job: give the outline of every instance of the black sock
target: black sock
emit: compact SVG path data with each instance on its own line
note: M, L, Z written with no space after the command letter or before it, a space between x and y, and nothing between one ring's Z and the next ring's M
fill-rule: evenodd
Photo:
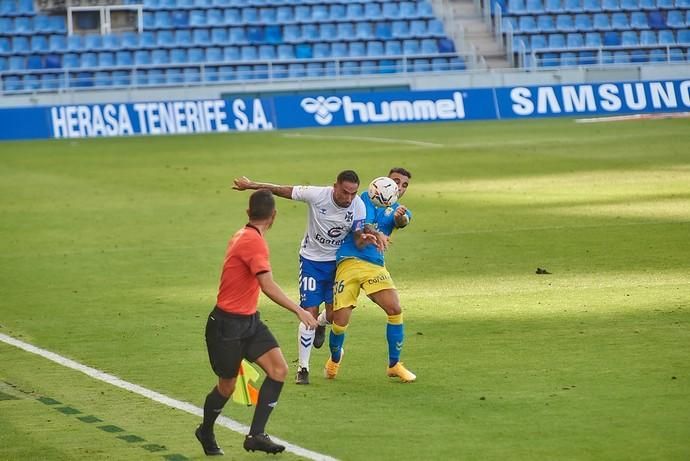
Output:
M207 395L204 406L204 415L202 425L202 431L207 432L213 432L213 426L217 418L220 414L223 408L229 399L221 395L217 387L214 387L212 391Z
M260 389L258 400L254 414L249 434L252 435L264 433L266 424L271 413L278 400L280 394L284 383L276 381L267 376L264 381Z

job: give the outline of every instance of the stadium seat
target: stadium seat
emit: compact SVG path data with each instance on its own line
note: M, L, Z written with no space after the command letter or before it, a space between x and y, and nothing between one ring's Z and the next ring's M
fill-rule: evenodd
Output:
M366 43L366 55L370 57L381 57L385 54L384 50L384 46L382 41L370 41Z
M434 54L438 53L438 43L436 39L422 39L420 44L421 48L421 54Z
M57 90L65 86L63 76L60 74L55 74L49 73L51 74L42 74L40 79L41 83L41 89L46 90Z
M331 43L331 56L338 58L346 57L349 55L347 43L342 41L341 41Z
M273 24L275 25L269 25L265 27L264 34L264 39L266 43L271 44L278 44L283 42L282 31L281 26Z
M65 36L63 35L52 34L49 38L48 50L53 51L57 51L62 52L67 49L67 40Z
M530 43L530 49L533 50L542 49L547 48L547 39L545 35L539 34L535 34L531 36Z
M584 11L583 7L583 3L582 0L564 0L563 8L565 12L572 13L580 13Z
M227 46L223 48L223 57L225 61L229 62L240 61L241 57L240 48L237 46Z
M175 10L171 12L171 16L170 20L174 28L184 28L189 27L190 23L189 12L182 10Z
M311 10L310 6L303 4L297 4L294 8L294 13L295 21L303 23L303 22L307 22L311 21Z
M210 43L213 45L223 45L228 43L228 39L227 30L225 27L216 27L211 29Z
M627 51L621 50L617 50L613 52L613 63L618 64L628 64L631 62L630 53Z
M621 12L617 12L612 14L611 19L611 27L615 30L625 30L630 29L630 25L628 17L626 13Z
M419 0L417 3L417 16L421 18L430 18L435 17L431 3L427 0Z
M323 63L319 62L310 62L306 64L306 77L317 78L323 77L325 75Z
M186 44L188 45L192 44L199 46L207 46L211 44L210 37L210 30L207 28L201 28L197 29L194 29L191 43Z
M184 83L184 78L183 74L182 69L178 68L167 68L165 71L165 84L179 84Z
M555 32L556 28L554 17L554 15L550 14L545 14L537 16L536 27L537 31L542 33ZM518 28L513 28L513 30L521 30ZM508 19L507 17L503 20Z
M654 11L652 10L657 10L656 1L657 0L640 0L639 4L639 8L643 10Z
M636 11L640 9L639 2L639 0L620 0L620 9L626 11Z
M109 50L113 51L117 50L121 48L120 43L120 36L115 34L108 34L102 36L102 46L104 50Z
M80 55L80 67L85 68L90 68L98 66L97 55L95 52L85 52Z
M197 47L193 47L188 49L187 54L187 61L191 63L195 63L196 64L205 62L206 56L206 52L205 48Z
M377 39L388 40L393 38L391 26L391 23L387 22L377 22L375 26L375 35Z
M507 11L504 11L504 14L508 14L519 15L526 13L526 9L525 0L508 0L507 7Z
M360 21L356 23L355 32L355 38L364 40L373 39L374 37L373 27L371 22Z
M450 69L449 62L446 58L432 58L431 63L431 67L432 71L446 71Z
M258 60L258 50L257 46L251 45L245 45L240 47L240 52L241 60L246 61L253 61Z
M276 22L281 23L288 23L293 21L294 17L293 8L290 6L286 6L278 6L276 12Z
M589 14L583 13L577 13L574 18L574 23L577 31L585 32L593 30L592 18Z
M295 46L295 57L298 59L309 59L313 58L313 49L311 44L306 43L302 43Z
M288 65L288 74L289 78L297 79L298 78L302 78L306 77L306 66L301 63L293 63Z
M564 8L561 4L561 0L546 0L544 6L545 12L552 14L556 14L564 12Z
M29 48L29 38L25 36L12 36L12 53L25 53Z
M411 1L403 1L400 3L400 7L399 14L400 18L409 19L413 19L419 16L424 18L425 14L418 14L418 5ZM419 6L420 5L426 2L419 2Z
M172 20L169 11L165 10L157 10L154 14L154 22L153 26L160 29L163 28L172 28L173 26Z
M221 9L213 8L206 11L206 24L210 26L216 26L225 25L224 13Z
M671 48L669 52L670 53L669 60L673 62L681 61L685 61L686 59L686 53L682 50L684 49L676 48Z
M593 29L597 30L604 31L612 29L610 21L609 15L605 13L596 13L593 17Z
M551 52L541 54L539 65L543 67L554 67L560 65L560 55L557 53Z
M156 33L156 43L158 47L172 47L177 45L175 44L180 44L180 42L176 42L175 33L171 30L161 30ZM184 43L184 46L188 45L191 41L191 37L187 42L182 41L181 43Z
M343 18L346 18L347 13L346 9L346 5L341 3L332 3L329 8L329 16L330 20L343 20Z
M651 28L656 30L667 29L667 20L664 16L660 11L652 11L648 13L648 23Z
M382 12L383 18L392 20L400 17L400 10L399 6L397 2L388 1L383 3Z
M545 12L544 5L542 0L526 0L526 12L529 14L540 14Z
M237 8L228 8L224 10L224 24L231 26L236 25L241 25L243 22L240 10Z
M675 36L673 31L668 29L664 29L666 30L660 30L658 33L658 43L661 45L674 45L676 42Z
M656 33L655 31L648 30L644 30L640 32L640 44L643 45L655 45L658 43Z
M160 65L161 64L167 64L170 60L168 51L164 49L154 49L151 53L151 63Z
M420 45L418 39L407 39L403 41L403 54L408 55L413 55L420 54Z
M113 67L115 64L115 57L114 52L106 51L102 51L97 54L97 61L99 67Z
M570 33L566 35L566 46L569 48L580 48L584 47L584 36L580 33Z
M361 20L364 16L364 7L362 3L347 3L346 8L345 14L344 18L350 20Z
M301 35L303 40L310 41L314 41L319 40L319 27L317 23L305 23L307 24L302 24L301 29Z
M43 68L48 69L58 69L62 68L61 56L57 54L48 54L43 56Z
M113 82L111 72L107 71L95 71L93 81L93 86L97 87L101 87L112 86Z
M414 59L412 65L412 71L415 72L429 72L431 69L431 64L429 59Z
M597 63L597 55L595 52L591 51L582 51L578 53L578 63L581 65L592 65Z
M397 40L388 40L384 42L384 54L388 56L398 56L403 54L402 45L401 41Z
M673 28L681 28L685 27L685 18L683 13L679 10L672 10L667 13L665 26ZM650 22L654 21L653 22L652 28L660 28L665 27L659 24L663 21L663 14L660 12L650 12L649 14Z
M201 82L201 75L200 68L196 67L189 67L183 69L183 79L184 83L197 83Z
M274 60L276 59L276 48L272 45L259 45L258 48L258 59L263 61Z
M163 69L151 69L146 72L147 84L150 85L160 85L165 84L165 74Z
M80 63L79 55L75 53L64 53L62 59L62 64L63 68L69 69L73 69L79 67Z
M560 65L563 66L577 66L578 64L578 58L576 53L572 52L563 52L560 56Z
M371 20L375 20L382 19L383 17L381 6L381 4L377 2L366 2L364 6L364 19Z
M428 35L432 37L440 38L445 37L445 33L443 24L440 20L436 19L432 19L428 21L427 31Z
M134 52L134 64L138 66L143 65L147 65L151 63L151 53L147 50L137 50L135 51Z
M632 50L630 54L631 56L631 62L636 63L642 63L649 62L650 58L649 57L649 50L645 49L635 49L637 50Z
M440 53L453 53L456 51L454 42L448 38L442 38L438 40L438 48Z
M638 35L636 31L627 30L622 32L621 37L621 45L626 46L635 46L639 45L639 39Z
M582 11L592 13L599 13L602 11L601 7L600 0L583 0L582 7Z
M205 56L205 62L215 63L223 61L223 49L220 47L209 47L204 50Z
M26 64L27 69L32 70L39 70L43 68L43 62L40 55L31 55L27 57Z
M411 37L415 37L420 38L427 36L427 28L426 21L422 20L412 20L410 23L410 27L409 32Z
M157 47L157 34L151 31L144 31L139 35L138 39L138 43L140 48L146 48L151 49Z
M230 27L229 32L229 43L236 44L236 45L248 43L245 27Z
M115 62L117 66L129 66L133 65L133 55L131 51L127 50L118 50L115 54Z
M621 45L621 39L620 34L619 32L611 31L604 32L603 43L606 46L617 46Z
M643 12L639 11L635 11L630 14L630 27L633 29L648 29L649 25L647 19L647 15Z
M316 4L312 6L311 19L317 21L326 21L330 19L330 13L327 4Z
M188 50L185 48L172 48L170 51L170 62L174 64L183 64L188 62Z
M313 58L318 59L330 58L330 44L326 42L318 42L313 45Z
M24 34L33 33L33 25L29 17L18 17L14 19L14 33Z
M40 77L36 75L32 74L27 74L29 75L24 75L22 80L23 82L23 89L27 91L32 91L40 89Z
M690 44L690 29L682 29L677 32L677 42L681 44Z
M619 5L619 0L602 0L601 7L602 11L609 12L616 12L621 10L620 3Z
M410 37L411 35L409 30L409 26L408 21L393 21L391 27L392 38L401 38L399 39Z
M319 25L319 30L318 34L319 40L325 41L329 41L334 39L337 35L337 27L335 23L323 23Z
M563 32L568 32L575 31L576 27L574 23L574 17L569 14L559 14L556 18L556 30Z
M548 48L554 49L555 48L566 48L565 34L556 33L554 34L548 34Z
M355 35L354 23L349 22L337 23L337 38L340 40L352 40Z

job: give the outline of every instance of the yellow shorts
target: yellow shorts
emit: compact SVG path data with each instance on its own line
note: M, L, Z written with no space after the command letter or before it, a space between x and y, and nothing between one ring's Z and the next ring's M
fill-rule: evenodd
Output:
M359 294L362 288L367 295L386 289L396 289L389 272L385 267L354 258L350 258L341 261L337 267L334 285L334 300L333 305L334 310L352 306L356 306Z

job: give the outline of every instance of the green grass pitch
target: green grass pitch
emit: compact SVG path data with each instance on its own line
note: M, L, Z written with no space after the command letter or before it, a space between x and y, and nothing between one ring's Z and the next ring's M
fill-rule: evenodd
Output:
M401 385L386 378L385 313L363 297L353 316L345 346L349 350L335 382L320 378L327 348L313 351L311 386L294 386L292 372L267 431L297 445L344 460L690 460L690 122L678 119L586 124L555 120L389 126L201 136L0 143L0 332L199 407L214 382L202 338L205 318L213 304L227 239L244 222L248 193L231 190L232 178L242 175L284 184L331 184L339 170L356 169L364 183L400 165L414 173L404 202L415 213L411 226L395 235L387 259L405 311L406 340L402 359L419 377L415 384ZM0 460L163 459L205 459L192 433L200 419L126 392L0 342ZM277 221L268 236L276 279L294 299L297 293L297 252L307 216L304 204L279 199ZM260 311L278 338L292 367L296 356L296 318L262 297ZM241 450L242 435L218 427L217 436L229 459L266 459ZM246 424L253 410L229 403L223 414ZM535 275L538 266L552 274ZM280 459L298 459L287 452Z

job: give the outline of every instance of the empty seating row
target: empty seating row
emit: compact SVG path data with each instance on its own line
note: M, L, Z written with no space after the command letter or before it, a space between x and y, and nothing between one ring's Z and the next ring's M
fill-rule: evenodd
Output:
M557 13L566 12L574 13L581 12L603 12L670 9L686 9L690 8L690 0L507 0L507 4L503 0L499 1L503 14L512 14L516 15L525 14Z
M199 8L203 9L231 7L275 7L289 5L307 4L317 6L324 4L329 5L333 4L368 3L403 3L410 0L126 0L125 3L130 4L143 4L144 8L149 9L188 9Z
M0 17L0 35L30 34L38 32L41 33L66 33L67 30L64 16L55 16L37 15L33 17Z
M502 24L503 31L511 30L515 33L527 33L561 31L566 32L575 31L610 30L649 29L682 28L690 26L690 11L672 10L664 14L658 11L648 12L637 11L629 14L620 12L611 14L605 13L590 14L586 13L572 14L508 16L503 17Z
M313 62L281 64L231 65L193 67L104 71L87 71L52 73L48 72L22 75L2 75L3 91L10 92L45 90L50 91L66 87L80 88L139 85L166 85L195 84L203 82L217 82L238 80L296 78L314 77L319 78L341 75L349 76L353 75L383 73L444 71L451 70L465 70L465 64L461 59L436 57L401 60L386 59L382 60Z
M632 47L640 45L647 46L671 46L679 44L690 45L690 29L685 29L676 32L672 30L653 31L643 31L638 34L636 31L608 32L601 34L597 32L561 34L536 34L529 36L516 35L513 39L513 47L519 50L524 46L525 50L578 48L597 47L612 47L619 46Z
M156 65L196 63L248 61L265 61L307 59L322 59L352 57L371 57L417 55L435 55L441 53L454 53L452 42L441 42L434 39L410 40L398 40L382 41L325 42L277 45L209 47L205 48L198 47L128 51L130 50L73 53L33 55L26 56L14 55L7 58L0 56L0 70L46 69L55 68L83 68Z
M605 65L616 64L673 62L684 61L690 61L690 48L668 48L666 49L647 49L625 50L610 50L570 52L544 52L526 56L525 67L578 66Z
M0 0L0 17L7 16L30 16L35 14L33 0Z
M283 28L276 26L260 26L201 29L162 30L155 32L113 34L107 35L91 34L84 36L76 35L68 36L60 34L23 36L0 37L0 54L24 54L40 52L59 52L66 51L136 49L142 48L203 46L235 44L274 44L325 41L372 40L383 40L413 38L436 38L446 40L442 27L436 27L392 28L390 24L380 23L360 22L355 24L345 23L306 24L301 26L288 25Z
M189 10L167 10L145 11L143 21L145 28L168 28L191 27L211 25L256 24L280 24L296 22L343 21L364 20L427 19L435 17L430 4L426 2L417 3L409 1L400 3L390 2L381 4L377 3L358 3L322 5L305 5L258 8L251 7L237 8L214 8L206 10L199 9Z

